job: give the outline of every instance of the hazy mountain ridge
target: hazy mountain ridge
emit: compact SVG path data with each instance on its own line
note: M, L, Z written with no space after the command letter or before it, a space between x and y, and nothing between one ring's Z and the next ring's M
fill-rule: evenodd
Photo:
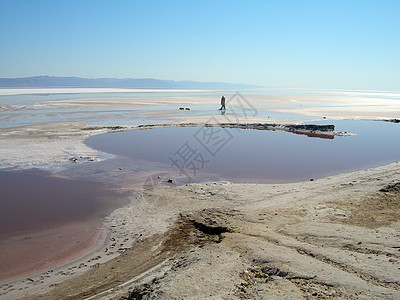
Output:
M5 88L51 88L49 87L60 88L71 87L78 88L117 88L160 89L229 89L250 88L254 88L259 86L252 85L217 82L176 81L172 80L164 80L148 78L127 78L123 79L111 78L96 78L66 77L44 76L33 76L35 77L13 78L0 78L0 87Z

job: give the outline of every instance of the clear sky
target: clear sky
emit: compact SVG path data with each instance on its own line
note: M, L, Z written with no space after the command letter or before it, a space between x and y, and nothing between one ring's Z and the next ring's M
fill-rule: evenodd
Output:
M229 82L255 84L279 87L400 90L400 0L295 1L206 1L150 1L32 0L0 0L0 77L21 77L41 75L61 76L133 78L149 77L163 79Z

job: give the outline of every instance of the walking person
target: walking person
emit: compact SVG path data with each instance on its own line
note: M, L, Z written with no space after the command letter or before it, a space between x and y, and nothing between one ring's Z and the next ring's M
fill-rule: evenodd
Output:
M225 103L225 98L223 95L221 98L221 108L218 110L226 110Z

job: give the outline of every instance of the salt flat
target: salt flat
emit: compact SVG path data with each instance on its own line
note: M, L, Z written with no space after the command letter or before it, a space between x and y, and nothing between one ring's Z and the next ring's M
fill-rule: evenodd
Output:
M400 181L400 165L395 163L386 166L304 182L284 184L234 184L227 182L199 183L169 188L139 189L129 179L132 173L111 173L109 178L125 178L118 188L129 194L130 204L115 211L105 219L103 229L106 234L95 249L76 260L40 274L0 285L0 298L51 299L61 298L82 299L86 298L103 299L127 297L129 290L148 297L197 299L202 297L263 299L267 296L278 299L284 295L294 298L315 296L353 299L399 299L399 293L399 192L397 186L387 187ZM42 122L38 118L33 124L0 128L0 166L4 168L16 168L44 167L55 172L73 164L69 158L90 156L94 161L77 163L83 166L109 159L109 155L92 149L84 144L84 139L95 134L138 128L141 122L193 123L200 126L212 119L216 124L226 122L257 123L298 124L314 116L329 123L329 119L394 119L400 117L400 103L395 95L370 93L366 94L328 91L322 93L278 92L274 91L243 93L244 98L257 110L251 115L240 113L229 115L229 102L226 116L218 112L221 90L175 95L150 95L135 97L85 97L81 95L55 101L49 100L31 105L49 105L58 118L59 109L71 108L71 112L65 120L54 122ZM125 111L111 118L109 124L101 124L101 119L93 109L100 107L111 110L122 106L133 108L128 118L140 113L137 123L120 127L118 121L127 119ZM297 113L304 117L298 120L269 118L268 112ZM196 106L215 105L215 110L194 114ZM84 108L89 109L87 115L73 120L69 118ZM14 103L5 103L8 107L1 112L9 117ZM190 107L190 112L179 111L179 107ZM149 109L134 110L144 104ZM161 108L150 111L155 104Z

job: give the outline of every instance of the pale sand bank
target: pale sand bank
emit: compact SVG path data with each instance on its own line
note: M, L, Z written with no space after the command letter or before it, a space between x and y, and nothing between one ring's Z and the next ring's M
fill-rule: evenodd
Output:
M113 225L110 241L114 243L126 239L131 239L132 247L122 251L122 255L104 264L94 266L87 273L57 285L50 293L29 299L50 299L61 298L82 299L104 292L92 299L117 299L135 288L144 295L165 299L178 298L227 297L233 299L250 298L254 299L273 298L329 297L345 299L399 299L400 271L399 255L400 239L398 233L400 229L399 192L398 188L384 192L379 191L382 187L400 181L400 165L396 163L388 166L306 182L287 184L194 184L177 188L165 199L165 189L140 191L136 197L137 203L119 210L112 215L110 221ZM30 292L46 291L62 278L50 275L39 280L21 282L1 287L4 293L18 297ZM79 262L73 267L66 272L76 272Z

